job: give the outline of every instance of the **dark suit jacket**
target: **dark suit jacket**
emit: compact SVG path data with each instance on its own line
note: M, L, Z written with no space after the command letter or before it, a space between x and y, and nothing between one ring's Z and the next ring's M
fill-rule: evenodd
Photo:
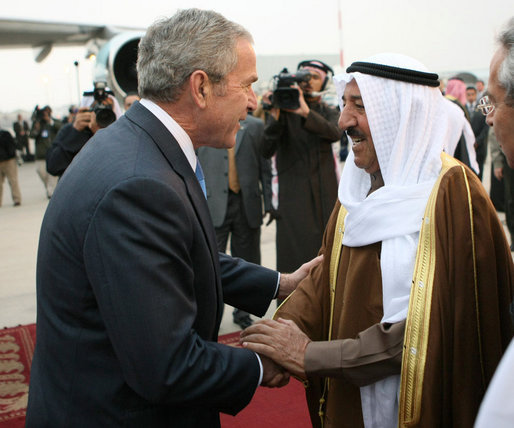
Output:
M240 183L244 209L250 227L257 228L262 224L263 210L262 197L264 197L264 206L266 211L271 210L271 170L270 161L262 157L260 153L260 146L264 131L264 125L262 121L248 114L246 119L241 122L241 129L237 132L235 149L238 178ZM215 227L220 227L224 222L227 210L229 188L228 183L228 153L226 149L217 149L209 147L199 147L198 154L205 177L209 210Z
M138 102L122 118L107 128L96 133L63 175L46 211L40 235L37 270L37 343L32 367L26 427L215 427L219 425L219 411L235 414L249 402L258 383L259 363L251 351L216 344L224 301L259 315L264 315L275 290L277 273L219 254L206 202L194 173L174 138L160 121Z
M27 121L23 120L22 123L18 122L19 121L13 122L13 129L17 137L22 130L26 132L26 136L27 134L28 136L29 128Z
M21 123L17 121L13 123L13 129L15 133L15 138L18 145L18 149L21 150L24 146L24 145L28 143L29 127L27 121L23 120L22 123ZM20 135L22 131L26 131L24 135Z
M488 137L489 127L486 122L486 118L480 111L476 110L470 115L470 123L475 136L476 142L476 153L477 161L482 168L483 164L485 161L487 154L487 141Z

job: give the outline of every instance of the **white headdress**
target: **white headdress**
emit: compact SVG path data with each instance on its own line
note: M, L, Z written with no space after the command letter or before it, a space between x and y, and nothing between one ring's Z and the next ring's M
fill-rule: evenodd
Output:
M412 58L397 54L382 54L369 58L365 63L355 63L348 69L357 71L339 75L334 78L340 101L347 83L355 79L360 90L381 172L385 185L367 196L370 188L370 175L355 166L353 152L348 155L339 186L339 199L348 211L345 221L345 233L342 243L347 246L362 246L381 241L382 247L380 260L381 266L384 314L382 322L396 322L406 318L416 254L423 214L431 191L441 169L441 152L456 145L462 134L464 115L456 115L453 107L444 98L437 87L437 75L428 72L425 66ZM399 376L392 376L361 388L361 401L365 427L397 426Z
M343 244L350 247L367 245L376 242L382 241L381 262L383 289L384 322L395 322L406 318L419 232L428 197L441 169L441 152L459 140L463 127L454 114L449 115L448 104L437 87L437 75L430 73L422 63L403 55L386 53L374 56L360 64L375 66L385 65L392 73L379 73L388 77L367 74L366 66L362 68L363 72L345 73L334 77L339 99L341 100L347 83L355 79L360 90L383 179L385 185L368 196L370 185L370 176L354 164L353 152L348 155L339 186L339 199L348 211ZM414 73L413 83L403 81L402 72Z

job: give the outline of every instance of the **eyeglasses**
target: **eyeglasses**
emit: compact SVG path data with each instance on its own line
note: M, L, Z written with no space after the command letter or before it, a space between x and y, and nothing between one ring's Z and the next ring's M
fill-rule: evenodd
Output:
M495 106L490 99L488 95L481 97L478 103L477 107L485 117L495 110Z

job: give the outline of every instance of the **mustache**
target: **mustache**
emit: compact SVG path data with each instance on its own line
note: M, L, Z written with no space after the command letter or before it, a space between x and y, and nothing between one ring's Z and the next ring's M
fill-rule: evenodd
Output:
M349 127L346 131L347 136L350 137L365 138L365 135L359 131L354 127Z

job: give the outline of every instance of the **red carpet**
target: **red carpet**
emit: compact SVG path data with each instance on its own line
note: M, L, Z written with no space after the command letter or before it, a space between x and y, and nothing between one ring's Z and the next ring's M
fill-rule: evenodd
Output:
M29 377L35 341L35 324L22 326L0 330L0 428L19 428L24 427L29 385Z
M312 426L310 420L305 399L305 394L303 385L292 377L289 384L282 388L272 388L259 387L249 405L234 417L226 414L221 414L221 428L307 428ZM236 332L227 335L221 336L218 341L233 346L237 346L240 332Z
M30 367L34 350L36 325L33 324L0 330L0 428L23 428L24 426L29 384ZM307 428L311 426L304 396L304 386L294 378L290 382L285 388L274 389L259 387L250 404L235 417L221 414L221 428ZM219 342L234 346L238 346L239 336L238 332L219 337Z

